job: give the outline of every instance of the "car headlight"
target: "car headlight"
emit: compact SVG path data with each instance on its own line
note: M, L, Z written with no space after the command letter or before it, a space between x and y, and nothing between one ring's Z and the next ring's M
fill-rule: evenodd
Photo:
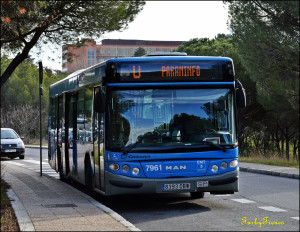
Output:
M24 143L22 142L18 142L17 145L18 148L25 148Z

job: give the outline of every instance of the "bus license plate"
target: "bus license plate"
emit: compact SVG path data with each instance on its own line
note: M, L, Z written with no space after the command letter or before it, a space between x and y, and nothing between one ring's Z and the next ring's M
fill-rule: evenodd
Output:
M163 190L181 190L190 189L191 187L190 183L180 183L178 184L163 184Z
M5 150L5 152L16 152L16 149L7 149L9 150Z

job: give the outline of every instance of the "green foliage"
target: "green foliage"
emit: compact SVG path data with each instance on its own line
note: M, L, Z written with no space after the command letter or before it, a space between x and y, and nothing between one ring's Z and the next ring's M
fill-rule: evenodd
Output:
M250 78L256 83L257 99L262 106L272 115L274 122L267 122L266 125L272 127L273 131L269 129L277 139L277 141L282 140L275 131L280 130L280 134L284 137L286 146L286 156L289 160L289 147L290 139L297 137L299 142L299 1L227 1L229 10L229 26L233 34L233 38L240 56L242 64L250 74ZM277 145L278 149L281 146Z
M276 150L280 154L285 151L289 154L288 149L284 149L283 144L290 144L291 138L294 142L293 151L294 157L297 157L296 153L299 152L299 134L298 130L299 126L299 121L296 113L291 113L289 105L287 102L279 106L278 102L283 101L283 99L277 99L269 97L269 104L271 100L277 100L276 111L271 111L266 107L264 108L261 103L265 101L264 97L268 96L267 89L263 89L252 77L257 72L248 68L245 60L246 58L241 55L237 41L231 35L218 34L215 39L202 38L198 39L193 39L181 45L178 49L179 52L185 52L189 55L204 56L226 56L232 58L234 63L236 78L240 79L246 91L247 99L247 108L238 111L238 136L239 146L242 154L246 155L255 152L268 152L271 150ZM282 88L286 91L290 90ZM286 141L282 142L284 138Z
M1 45L12 51L23 47L26 40L33 36L38 29L43 29L43 36L47 39L43 42L50 42L73 41L79 36L93 36L100 37L103 33L126 28L129 22L133 21L135 16L143 7L146 2L140 1L62 1L52 0L50 1L1 1L1 18L3 23L1 29Z
M5 84L1 90L1 104L4 109L11 106L26 105L34 106L38 106L39 102L39 71L38 67L34 65L31 61L25 61L17 67L15 71L10 78ZM44 90L44 94L42 97L42 107L48 107L49 86L62 78L66 77L67 75L59 72L55 75L49 77L45 71L43 73L43 82L42 86ZM4 56L5 57L1 57L1 72L3 72L11 61L11 60Z
M1 23L0 42L1 48L17 54L1 75L1 88L14 71L16 67L22 63L28 56L30 51L34 46L41 47L48 43L73 43L77 37L100 37L103 33L112 31L125 29L129 23L133 21L137 13L142 10L145 2L136 0L126 1L84 1L86 0L72 1L51 0L47 1L1 1Z
M290 109L299 112L299 11L299 1L230 1L229 6L229 12L230 16L229 25L231 30L244 66L251 74L251 79L256 82L259 102L268 110L277 110L280 108L286 111Z
M25 137L25 142L27 143L34 140L38 137L39 125L39 70L37 66L33 64L29 58L16 68L14 72L9 79L1 89L1 127L10 127L17 131L20 135ZM49 87L52 84L66 77L67 74L57 71L55 75L48 71L43 71L43 81L42 86L44 90L44 94L42 97L42 121L43 135L47 134L46 133L48 119ZM3 71L11 61L11 60L4 56L5 57L1 57L1 71ZM51 77L47 75L51 73Z
M146 53L147 53L145 49L141 47L137 48L134 54L134 57L138 57L146 55Z

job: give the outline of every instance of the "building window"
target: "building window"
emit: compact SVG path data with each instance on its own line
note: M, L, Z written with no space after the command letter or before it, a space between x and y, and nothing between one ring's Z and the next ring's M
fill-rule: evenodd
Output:
M95 64L95 50L91 49L88 49L88 67L89 67Z

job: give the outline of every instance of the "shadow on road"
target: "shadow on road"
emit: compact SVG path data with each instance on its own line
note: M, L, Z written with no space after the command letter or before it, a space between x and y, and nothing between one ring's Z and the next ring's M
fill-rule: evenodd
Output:
M198 199L197 203L191 199L189 194L159 194L151 195L129 195L110 197L109 198L97 195L92 196L97 200L120 214L128 220L134 220L135 223L145 222L146 221L161 220L167 218L190 215L210 211L211 209L200 204ZM136 215L140 215L137 218Z

